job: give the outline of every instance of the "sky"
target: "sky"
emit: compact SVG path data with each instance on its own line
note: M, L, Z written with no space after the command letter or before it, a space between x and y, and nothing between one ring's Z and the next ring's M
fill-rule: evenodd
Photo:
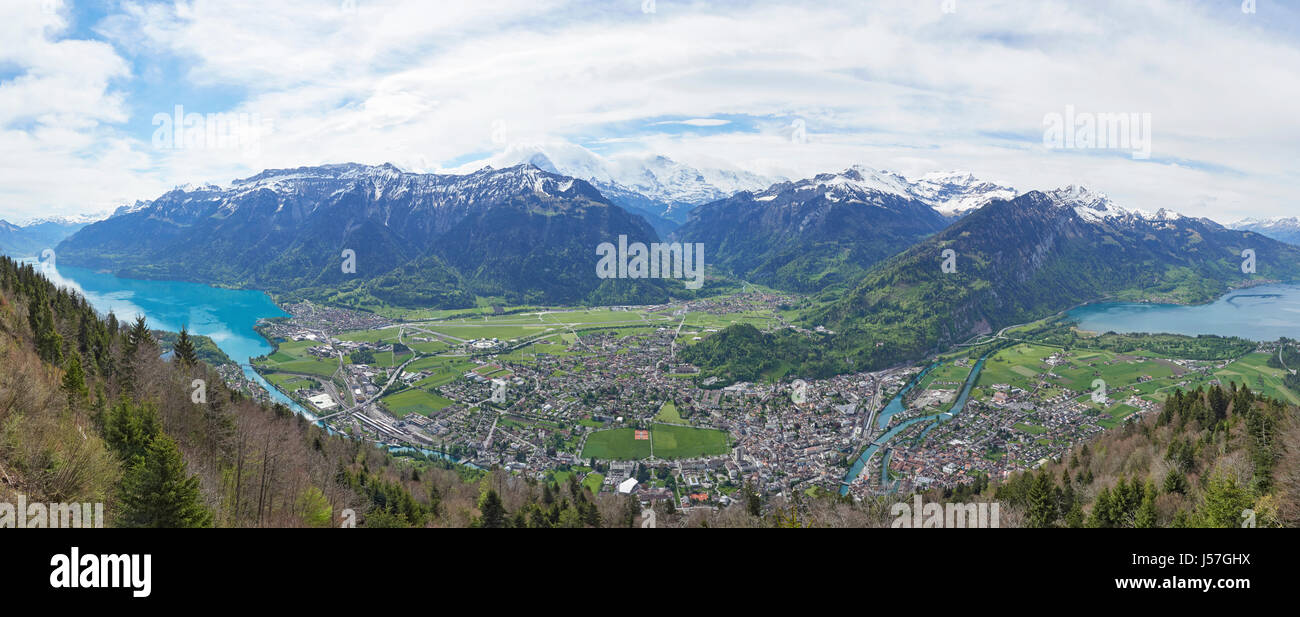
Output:
M227 182L268 169L343 162L393 163L410 171L443 171L488 157L518 143L569 142L606 155L661 154L683 162L799 178L860 164L913 176L936 170L962 170L1024 190L1083 184L1124 206L1152 211L1164 208L1217 220L1300 215L1294 195L1300 184L1300 4L1273 0L1039 0L901 0L800 3L650 0L478 0L470 2L383 0L86 0L4 0L0 9L0 218L19 222L45 216L96 213L157 196L176 185ZM1133 133L1110 133L1087 120L1123 116Z

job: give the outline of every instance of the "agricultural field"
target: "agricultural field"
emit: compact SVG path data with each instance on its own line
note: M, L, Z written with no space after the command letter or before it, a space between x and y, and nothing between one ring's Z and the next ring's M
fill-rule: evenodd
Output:
M407 347L413 349L423 355L430 355L440 353L449 349L450 345L444 342L439 341L419 342L412 342L412 336L405 337Z
M960 389L964 384L975 362L968 362L966 367L960 366L950 361L934 368L923 378L918 387L923 390L932 388L945 389Z
M1091 390L1094 379L1103 379L1110 389L1125 388L1136 385L1144 378L1163 379L1185 371L1166 361L1148 359L1130 355L1119 355L1109 352L1085 352L1070 358L1067 363L1056 367L1055 372L1063 378L1058 383L1063 386L1078 391Z
M558 326L534 325L518 325L487 323L479 323L471 324L450 322L446 324L440 323L432 323L423 325L424 329L446 335L465 340L494 338L507 341L543 333Z
M977 383L977 387L985 387L997 384L1006 384L1029 391L1034 389L1041 374L1047 372L1051 367L1044 363L1045 359L1058 352L1057 348L1031 344L1020 344L1000 351L986 359Z
M337 360L324 360L307 353L305 349L318 345L312 341L292 341L281 343L278 350L263 361L258 363L259 367L275 371L307 374L328 377L334 374L339 368Z
M1293 392L1283 384L1284 370L1267 366L1269 355L1262 353L1251 353L1232 363L1223 369L1215 372L1215 376L1226 386L1230 382L1248 385L1251 389L1293 404L1300 404L1300 393Z
M263 377L283 392L292 393L302 390L307 390L316 388L319 384L314 380L303 376L285 373L268 373Z
M432 357L430 358L422 358L408 365L404 372L430 371L431 375L422 379L414 384L417 388L434 388L450 383L461 377L464 373L475 366L472 362L457 358L443 357Z
M603 485L604 479L603 475L595 472L591 472L584 477L581 484L594 494L599 493Z

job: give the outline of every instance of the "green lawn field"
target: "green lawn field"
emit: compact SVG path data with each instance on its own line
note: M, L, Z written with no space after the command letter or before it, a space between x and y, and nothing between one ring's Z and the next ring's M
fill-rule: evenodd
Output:
M417 388L413 388L396 394L384 396L380 400L395 416L402 417L414 413L427 416L445 407L452 405L453 401L438 395Z
M651 440L634 440L634 429L628 428L619 428L595 432L588 437L582 452L583 458L591 458L621 460L634 460L650 457Z
M670 459L679 458L695 458L700 456L725 454L730 451L730 439L726 431L659 424L654 424L651 430L651 437L654 444L654 455L658 458Z

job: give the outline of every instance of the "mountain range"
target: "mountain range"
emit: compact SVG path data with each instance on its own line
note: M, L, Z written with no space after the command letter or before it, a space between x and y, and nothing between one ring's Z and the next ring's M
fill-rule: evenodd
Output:
M1232 229L1252 231L1279 241L1294 245L1300 245L1300 218L1294 217L1286 218L1258 219L1246 219L1229 225Z
M1300 249L1252 231L1236 230L1164 209L1150 212L1121 207L1103 194L1078 186L1022 193L964 172L939 172L914 179L857 165L846 170L739 191L694 206L670 240L702 244L713 280L739 279L808 295L796 320L808 329L819 326L838 334L818 344L793 341L788 332L757 342L753 332L730 328L683 353L708 371L736 363L732 347L768 350L761 354L779 359L783 348L804 376L896 365L971 338L1102 298L1192 303L1208 301L1231 288L1274 280L1300 280ZM225 186L189 186L119 209L109 219L88 225L58 245L60 263L113 271L125 277L175 279L265 289L285 299L301 297L348 306L467 307L486 299L513 304L607 304L648 303L712 292L686 290L679 281L598 279L594 247L626 235L629 242L656 242L662 237L650 220L679 216L690 202L760 180L757 176L716 175L654 158L627 163L641 172L613 173L610 161L583 151L570 152L561 165L544 149L515 148L505 159L527 155L528 162L462 174L413 174L394 167L350 164L270 170ZM618 190L656 206L650 217L605 195ZM1257 272L1242 273L1243 250L1254 250ZM356 273L340 268L344 249L355 251ZM587 175L590 181L549 171L563 168Z
M1265 282L1300 280L1300 249L1249 231L1230 230L1208 219L1187 217L1165 209L1151 213L1119 207L1103 194L1073 186L1049 192L1031 191L1009 200L997 199L873 267L846 292L818 296L797 321L810 333L801 335L790 330L762 333L749 326L733 326L683 351L679 357L702 368L701 378L719 377L719 384L756 378L773 372L818 377L847 371L875 370L919 359L980 335L1054 315L1083 303L1105 299L1189 303L1207 302L1232 288ZM1254 250L1256 272L1243 273L1243 251Z
M1010 200L995 200L939 233L886 260L856 284L851 291L809 312L808 320L843 333L839 346L846 359L855 365L886 366L905 358L913 359L978 335L996 332L1005 327L1046 317L1085 302L1104 299L1190 303L1207 302L1233 288L1269 281L1300 281L1300 249L1251 232L1228 229L1208 219L1187 217L1165 209L1152 213L1122 208L1101 194L1073 186L1048 192L1032 191ZM1256 272L1243 273L1243 250L1254 250Z
M935 172L913 181L897 173L856 165L840 173L824 174L793 182L781 182L759 192L744 192L693 209L687 222L673 234L673 238L703 243L710 262L732 276L786 290L807 293L842 289L861 279L872 266L948 226L952 222L996 199L1008 199L1017 195L1013 188L977 179L969 172Z
M654 242L659 238L647 222L610 203L589 183L524 165L457 175L407 173L391 165L342 164L266 171L223 187L214 185L181 187L152 200L121 208L111 218L88 226L58 245L60 264L110 270L124 277L179 280L261 288L286 298L302 297L351 306L385 305L454 308L473 306L479 296L510 303L620 303L660 301L667 298L664 281L597 280L593 247L626 234L628 241ZM345 250L352 252L356 272L347 272Z
M814 292L833 286L845 286L861 278L871 266L947 226L948 218L926 203L909 194L910 185L902 176L855 166L841 173L820 175L800 181L779 183L759 192L746 191L695 208L686 223L673 234L674 239L703 243L707 262L739 278L791 291Z
M44 249L52 249L65 238L102 216L95 217L50 217L31 220L22 225L16 225L0 219L0 253L18 258L39 256Z
M643 216L663 238L686 221L689 213L696 206L725 198L740 191L759 190L786 179L778 176L767 176L725 167L697 167L679 162L662 155L641 156L629 155L606 157L574 144L562 142L512 144L501 153L489 158L464 165L452 171L456 173L470 173L486 166L496 168L527 164L549 172L585 180L594 186L611 202L631 212Z

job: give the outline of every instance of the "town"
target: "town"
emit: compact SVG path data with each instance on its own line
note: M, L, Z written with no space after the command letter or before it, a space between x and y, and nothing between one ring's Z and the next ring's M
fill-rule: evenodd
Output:
M388 317L303 303L285 306L291 318L263 322L258 329L278 346L275 353L253 361L256 372L322 425L393 447L429 453L466 465L557 479L571 476L592 489L639 494L644 502L670 498L681 507L725 507L743 487L768 495L805 491L835 491L856 499L1002 477L1043 464L1099 432L1160 409L1163 395L1176 387L1190 390L1226 379L1276 376L1260 361L1269 351L1263 347L1238 360L1201 361L1131 355L1079 348L1068 350L1035 341L1008 341L983 361L959 354L939 357L929 367L911 366L811 380L718 384L699 380L699 369L676 359L676 351L736 322L767 328L792 328L782 315L794 299L781 293L751 291L657 306L504 311L499 308L429 319ZM243 374L229 378L254 388Z

